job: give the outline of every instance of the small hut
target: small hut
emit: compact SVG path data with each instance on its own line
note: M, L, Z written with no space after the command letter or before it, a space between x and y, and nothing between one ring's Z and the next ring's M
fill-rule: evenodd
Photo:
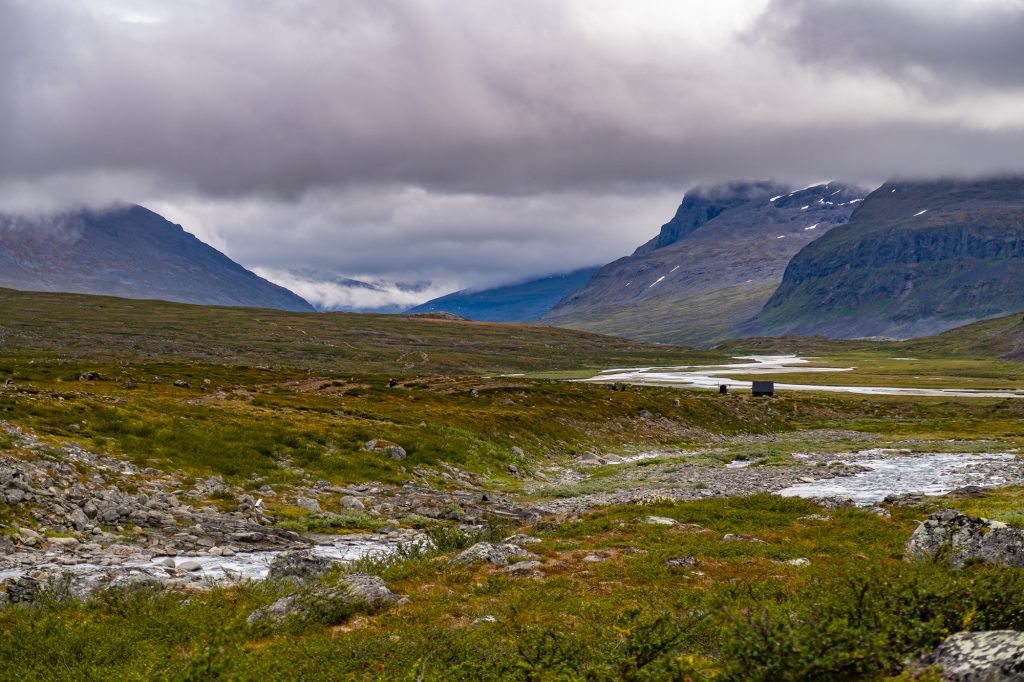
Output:
M774 396L774 382L770 381L752 381L752 392L753 396Z

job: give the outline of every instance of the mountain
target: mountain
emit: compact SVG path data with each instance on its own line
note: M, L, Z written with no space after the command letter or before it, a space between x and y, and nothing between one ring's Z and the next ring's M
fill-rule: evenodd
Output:
M593 267L527 281L522 283L477 291L463 290L437 298L408 310L409 313L422 313L443 312L452 313L470 320L496 322L531 322L537 320L563 298L586 283L597 268Z
M709 345L730 336L738 325L756 314L779 284L788 261L804 246L846 221L867 192L835 181L798 190L772 182L737 182L689 190L672 220L664 225L658 235L631 254L599 269L585 286L570 294L542 318L543 323L622 336L647 341Z
M981 319L1024 310L1024 177L1005 177L964 181L888 182L870 195L858 208L847 225L832 231L799 252L786 269L782 284L753 321L743 327L746 334L819 334L833 338L883 337L905 338L929 335Z
M312 307L303 299L286 289L261 278L158 214L137 205L120 205L106 210L84 210L43 217L28 218L0 215L0 287L24 290L100 294L131 298L158 299L188 303L273 308L295 311L313 311Z

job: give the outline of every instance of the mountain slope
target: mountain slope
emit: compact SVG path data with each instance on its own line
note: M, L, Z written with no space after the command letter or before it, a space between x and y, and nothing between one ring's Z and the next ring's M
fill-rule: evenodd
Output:
M820 335L836 338L881 337L906 338L932 334L984 318L1024 310L1024 177L1006 177L971 181L890 182L873 192L855 212L849 223L804 248L787 267L782 284L755 319L743 328L746 333Z
M140 206L120 206L106 210L89 210L31 219L0 215L0 286L23 290L102 294L131 298L159 299L179 302L273 308L297 311L311 311L312 307L297 295L256 275L161 216Z
M590 267L563 274L553 275L517 284L477 291L463 290L434 299L406 311L412 313L445 312L452 313L471 320L497 322L529 322L537 320L567 295L585 284L597 268Z
M598 270L584 287L567 296L541 320L545 323L651 341L708 345L730 336L736 326L756 314L778 285L789 259L808 243L846 221L866 192L840 183L827 183L799 190L769 182L727 184L688 191L673 220L663 226L660 234L633 253Z

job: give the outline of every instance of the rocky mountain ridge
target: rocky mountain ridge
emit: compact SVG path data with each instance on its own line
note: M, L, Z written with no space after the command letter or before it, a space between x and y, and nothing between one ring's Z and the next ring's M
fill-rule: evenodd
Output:
M89 209L45 216L27 217L0 215L0 286L20 290L95 294L202 304L272 308L294 311L313 311L312 307L301 297L256 275L183 229L148 209L135 205L121 205L101 210Z
M635 253L600 268L584 286L569 295L542 318L543 323L651 341L708 345L731 336L738 325L755 315L775 290L790 259L800 249L847 220L867 192L852 185L830 182L799 189L769 181L722 184L688 191L673 219L663 226L658 236L638 248Z

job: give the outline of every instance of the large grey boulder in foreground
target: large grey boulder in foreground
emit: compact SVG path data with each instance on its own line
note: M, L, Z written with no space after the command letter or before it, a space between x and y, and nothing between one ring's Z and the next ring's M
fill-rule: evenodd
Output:
M905 553L908 559L926 559L938 556L944 558L954 567L960 568L967 559L979 559L989 563L1018 567L1024 567L1024 530L997 521L969 516L956 510L946 509L933 514L916 529L906 544Z
M361 573L342 576L335 584L317 587L283 597L269 605L250 614L247 620L249 624L264 623L281 623L291 616L302 620L315 619L334 623L355 611L374 613L400 601L400 597L390 590L380 577Z
M923 658L919 663L919 667L942 666L942 679L952 682L1019 682L1024 680L1024 633L1013 631L988 631L984 632L963 632L955 634L947 639L934 651Z

